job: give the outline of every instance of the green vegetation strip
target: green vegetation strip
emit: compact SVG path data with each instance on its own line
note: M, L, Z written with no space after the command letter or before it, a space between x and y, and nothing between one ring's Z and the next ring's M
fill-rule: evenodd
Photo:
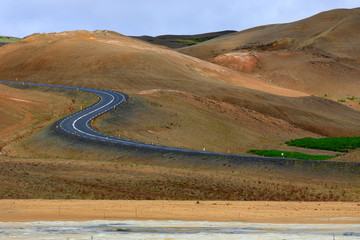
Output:
M289 146L293 146L306 148L317 149L327 150L341 152L348 152L348 149L352 149L359 148L360 146L360 137L340 137L338 138L322 138L318 139L310 138L305 138L293 140L287 142L285 143Z
M250 153L262 156L269 157L288 158L295 159L314 160L325 160L336 157L337 156L321 155L310 155L297 152L292 152L273 150L251 150L247 152Z
M16 42L21 40L21 38L11 37L4 36L0 36L0 42L4 42L9 43Z

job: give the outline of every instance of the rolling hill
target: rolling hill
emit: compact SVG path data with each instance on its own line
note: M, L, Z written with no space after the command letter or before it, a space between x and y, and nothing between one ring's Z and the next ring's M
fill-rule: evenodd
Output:
M360 98L360 42L360 8L355 9L338 9L320 13L307 19L285 24L278 24L262 26L227 35L192 46L179 49L179 52L218 64L238 71L247 73L264 81L279 86L300 91L319 96L325 96L334 100L343 99L354 96Z
M251 147L275 147L289 139L308 136L356 136L360 134L360 113L340 104L327 99L316 97L300 91L289 90L233 70L189 56L177 52L173 50L148 43L110 31L74 31L58 33L31 35L18 42L0 48L0 79L14 81L38 82L91 87L120 90L133 94L138 101L134 106L135 118L125 120L129 121L144 120L137 124L122 124L124 119L113 118L108 121L99 122L99 130L115 135L120 131L124 138L149 141L155 138L158 144L192 148L198 148L204 144L213 145L215 150L226 151L230 148L237 153L244 153ZM177 124L178 116L184 116L182 123ZM140 131L139 127L145 129L149 131Z
M282 151L295 150L283 143L294 138L331 136L360 136L360 112L330 99L358 93L357 57L356 47L347 49L315 45L325 37L332 44L335 39L330 36L341 30L345 41L355 42L357 30L350 23L356 23L357 10L335 10L296 23L261 27L212 39L180 50L184 54L167 47L156 45L109 31L76 31L46 34L33 34L20 41L2 46L0 50L0 80L46 83L93 87L123 91L131 96L128 102L111 112L95 119L91 126L102 132L127 139L163 145L201 150L247 154L248 149L277 149ZM78 138L53 132L49 125L58 119L97 101L97 97L79 92L20 86L16 87L0 85L0 181L0 198L67 199L167 199L196 200L211 200L332 201L359 201L359 174L352 164L313 162L304 165L298 160L295 165L267 163L236 167L225 157L213 166L205 159L174 156L170 154L140 155L128 149L122 151L93 142L80 143ZM340 161L359 162L359 152L355 151L334 159ZM302 149L304 153L333 155L336 153L322 150ZM337 81L338 86L327 87ZM329 97L323 97L325 90Z

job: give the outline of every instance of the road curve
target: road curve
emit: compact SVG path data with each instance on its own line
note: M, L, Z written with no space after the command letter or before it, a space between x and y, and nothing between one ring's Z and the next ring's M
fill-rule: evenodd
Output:
M222 155L231 156L243 156L241 155L229 154L212 152L200 151L157 145L143 143L119 138L101 133L93 129L90 124L93 119L100 115L113 109L117 106L128 100L128 95L116 91L82 87L68 86L47 84L22 82L0 81L0 83L9 84L13 84L29 86L36 86L60 88L91 93L96 95L101 99L97 103L65 118L55 127L59 128L64 131L77 136L89 139L113 143L140 148L144 148L150 150L157 150L183 153L197 153L224 156Z
M90 124L92 119L100 115L113 109L117 106L125 102L129 99L128 95L116 91L82 87L68 86L47 84L35 83L0 81L0 84L13 84L31 86L36 86L60 88L91 93L97 95L100 99L97 103L65 118L58 121L59 124L53 126L77 137L118 144L119 146L140 149L150 152L175 153L216 157L225 157L228 159L233 159L236 163L238 161L255 163L270 162L277 164L279 163L294 164L297 162L308 162L309 167L318 164L328 164L337 166L343 165L347 165L347 163L334 162L329 161L300 160L281 158L266 157L232 154L202 151L200 151L149 144L123 139L104 134L93 129ZM353 171L360 171L360 164L356 163L352 164L348 164L350 168L357 167L351 170ZM338 169L342 170L343 166Z

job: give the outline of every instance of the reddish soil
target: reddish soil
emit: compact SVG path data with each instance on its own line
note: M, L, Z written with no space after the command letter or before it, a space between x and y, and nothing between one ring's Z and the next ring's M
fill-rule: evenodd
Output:
M53 92L49 89L45 88L30 89L25 86L25 89L11 87L3 85L0 85L0 143L0 153L14 156L17 155L25 149L20 150L16 145L21 144L29 137L33 136L46 126L59 119L69 114L73 113L76 109L80 109L80 105L84 107L97 101L97 97L89 94L78 92L74 93L66 92Z
M59 117L55 115L66 108L66 104L70 104L69 100L59 96L53 96L49 94L29 91L25 91L16 89L2 85L0 85L0 100L2 104L0 106L0 125L2 126L0 129L0 148L13 141L18 140L35 132L48 124L51 119Z
M242 72L247 73L251 73L261 68L262 63L260 58L253 52L239 52L235 53L229 53L217 56L218 57L214 58L213 62L222 66Z

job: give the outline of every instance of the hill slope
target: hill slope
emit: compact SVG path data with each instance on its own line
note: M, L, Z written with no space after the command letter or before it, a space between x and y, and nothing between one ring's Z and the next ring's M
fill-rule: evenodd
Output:
M236 31L228 30L224 31L208 33L192 35L162 35L154 37L150 36L135 36L133 37L146 42L148 42L154 44L168 47L174 49L193 45L212 39L221 36L233 33L237 32Z
M22 39L20 38L14 37L4 36L0 36L0 47L13 42L17 42L18 41Z
M335 102L308 95L302 92L284 89L226 68L161 47L108 31L77 31L49 34L35 34L20 41L0 48L0 79L94 87L119 90L137 94L142 103L148 106L142 109L135 106L134 110L138 119L153 119L154 124L158 127L157 121L170 120L162 125L168 130L160 132L158 144L169 145L169 139L186 134L175 146L186 146L191 148L203 141L202 134L214 132L215 140L223 143L216 146L223 149L228 143L235 149L244 153L246 146L261 146L265 144L279 144L287 140L301 136L354 136L360 134L360 113ZM111 131L114 135L118 132L135 131L127 136L136 136L134 140L151 139L153 132L145 131L145 137L140 136L137 126L131 128L127 125L121 124L121 119L113 120L112 124L100 124L100 131ZM165 126L178 116L184 116L185 123L175 130ZM245 136L235 141L229 138L229 130ZM166 106L160 110L151 110L155 105ZM212 122L206 122L209 116L214 116ZM266 131L271 129L276 125L276 131ZM199 133L194 133L193 129L200 129ZM193 145L188 144L193 137ZM167 139L164 134L172 136ZM190 119L185 116L194 116Z
M14 143L21 141L30 135L38 132L43 128L62 117L66 116L74 112L82 106L86 106L94 104L97 100L97 98L89 94L78 92L73 93L56 91L46 91L40 88L36 91L30 88L19 86L15 88L8 86L0 85L0 152L8 152L8 145ZM4 151L4 146L7 146Z
M76 31L50 34L34 34L19 42L5 46L0 50L0 78L10 80L21 80L40 82L52 82L70 85L88 86L110 88L119 88L137 91L158 88L167 88L181 90L190 89L194 92L199 91L205 86L218 86L224 82L235 82L240 86L257 89L263 89L269 86L256 79L243 75L204 61L178 53L170 49L147 43L114 32L104 31L89 32L85 31ZM304 94L289 90L277 88L272 88L268 90L291 96Z
M292 23L261 26L218 38L193 46L180 49L179 52L210 61L242 72L246 72L273 84L321 96L327 95L333 99L343 98L354 95L360 95L360 43L360 8L355 9L339 9L321 13L306 19Z

